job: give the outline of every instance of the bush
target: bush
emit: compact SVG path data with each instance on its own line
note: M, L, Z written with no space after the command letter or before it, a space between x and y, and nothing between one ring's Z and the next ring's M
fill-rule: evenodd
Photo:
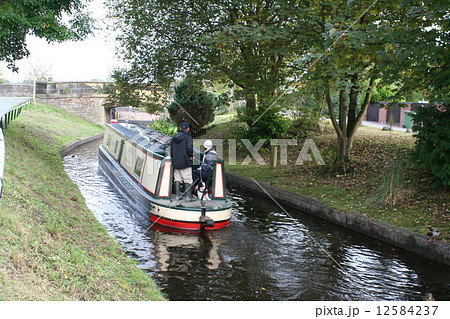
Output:
M150 124L150 127L153 129L169 136L173 136L178 132L178 128L177 125L167 119L160 119Z
M167 108L171 118L178 126L185 121L190 124L190 130L192 134L198 133L202 128L214 120L214 112L216 104L214 95L204 90L202 84L201 80L197 77L190 75L185 78L179 85L175 87L175 94L174 101Z
M308 138L311 134L313 132L319 131L320 128L318 115L315 112L309 111L296 114L294 118L290 124L287 131L289 135L299 138Z
M245 107L238 110L238 120L245 123L254 123L246 128L240 128L236 135L240 139L247 139L251 141L254 146L260 139L266 139L266 140L282 138L286 137L286 133L288 122L283 115L279 113L279 108L275 107L268 108L265 113L263 109L247 111Z
M428 169L436 178L439 184L449 187L450 185L450 111L448 107L440 107L432 106L430 107L422 108L412 117L415 124L413 128L415 137L417 138L415 150L413 152L413 158L419 167Z
M230 104L228 98L228 92L223 92L225 93L215 94L214 96L215 106L215 110L216 108L215 114L218 115L228 114L229 112L229 108Z

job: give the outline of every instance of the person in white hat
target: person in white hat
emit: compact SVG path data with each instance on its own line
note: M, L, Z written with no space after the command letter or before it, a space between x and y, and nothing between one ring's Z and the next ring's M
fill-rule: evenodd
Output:
M218 159L216 151L213 149L213 145L211 140L206 140L204 143L204 149L205 147L202 163L198 169L193 170L192 174L193 176L194 186L198 186L199 182L201 181L205 183L207 181L212 168L213 163Z

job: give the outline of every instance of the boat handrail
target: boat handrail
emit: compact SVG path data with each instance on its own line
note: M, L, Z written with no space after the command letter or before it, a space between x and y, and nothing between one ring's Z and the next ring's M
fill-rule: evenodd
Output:
M143 127L138 125L132 124L128 124L127 127L129 130L133 130L137 132L140 136L146 139L151 142L152 142L152 140L162 144L165 144L170 137L162 133L152 129L148 127Z

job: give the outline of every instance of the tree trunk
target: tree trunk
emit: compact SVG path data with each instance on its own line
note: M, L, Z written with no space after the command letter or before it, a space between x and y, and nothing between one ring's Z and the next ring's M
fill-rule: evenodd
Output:
M256 110L256 99L254 95L248 95L246 98L246 109L249 110Z
M350 152L352 148L353 140L353 136L347 136L349 137L344 136L340 137L338 135L338 156L337 161L340 162L345 173L348 167L348 165L350 161Z
M245 117L247 118L246 123L250 126L252 126L254 122L255 119L251 115L254 114L256 110L256 98L254 94L248 94L246 97L245 115L250 115L250 116Z
M228 94L228 98L230 103L230 105L228 109L228 113L231 113L234 107L234 86L232 81L230 81L229 86Z
M350 153L352 149L353 141L354 137L364 115L367 110L375 83L375 77L370 79L370 83L365 95L365 98L360 111L356 115L356 107L357 93L356 95L357 88L352 87L350 91L350 98L348 104L345 95L345 90L341 90L339 96L339 124L335 115L331 98L331 89L326 90L326 99L332 123L337 134L338 146L338 155L335 162L341 165L344 173L346 173L350 159Z

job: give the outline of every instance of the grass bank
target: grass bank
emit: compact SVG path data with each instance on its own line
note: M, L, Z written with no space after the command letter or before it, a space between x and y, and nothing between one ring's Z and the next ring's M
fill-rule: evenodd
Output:
M38 103L36 108L31 108L23 112L5 131L6 149L6 160L3 196L0 202L0 300L164 300L163 296L154 282L146 273L136 267L136 262L126 257L120 247L88 209L80 192L64 171L59 151L73 141L102 132L103 128L87 122L63 110Z
M336 134L331 125L327 125L323 132L313 132L308 138L312 139L317 146L326 165L317 165L315 160L295 166L305 139L297 139L297 146L288 146L288 165L281 165L271 170L269 165L258 165L248 150L238 148L236 154L236 165L226 165L229 171L270 184L282 189L318 200L326 205L343 211L357 213L425 235L430 225L441 231L440 240L450 242L450 190L431 186L431 177L427 172L415 168L409 161L409 154L414 146L414 137L409 133L393 131L383 131L376 128L360 127L355 138L351 161L351 169L346 174L338 173L332 167L333 159L336 154ZM234 139L232 128L241 125L228 118L228 122L224 121L225 116L219 118L218 124L213 124L201 138L210 138L225 139L224 148L224 159L229 164L227 139ZM392 193L394 204L390 205L377 202L377 194L391 191L385 180L391 178L393 167L399 167L399 174L403 181L402 186L394 189ZM260 154L267 164L270 164L270 153L260 150ZM241 164L248 155L253 160L247 165Z

